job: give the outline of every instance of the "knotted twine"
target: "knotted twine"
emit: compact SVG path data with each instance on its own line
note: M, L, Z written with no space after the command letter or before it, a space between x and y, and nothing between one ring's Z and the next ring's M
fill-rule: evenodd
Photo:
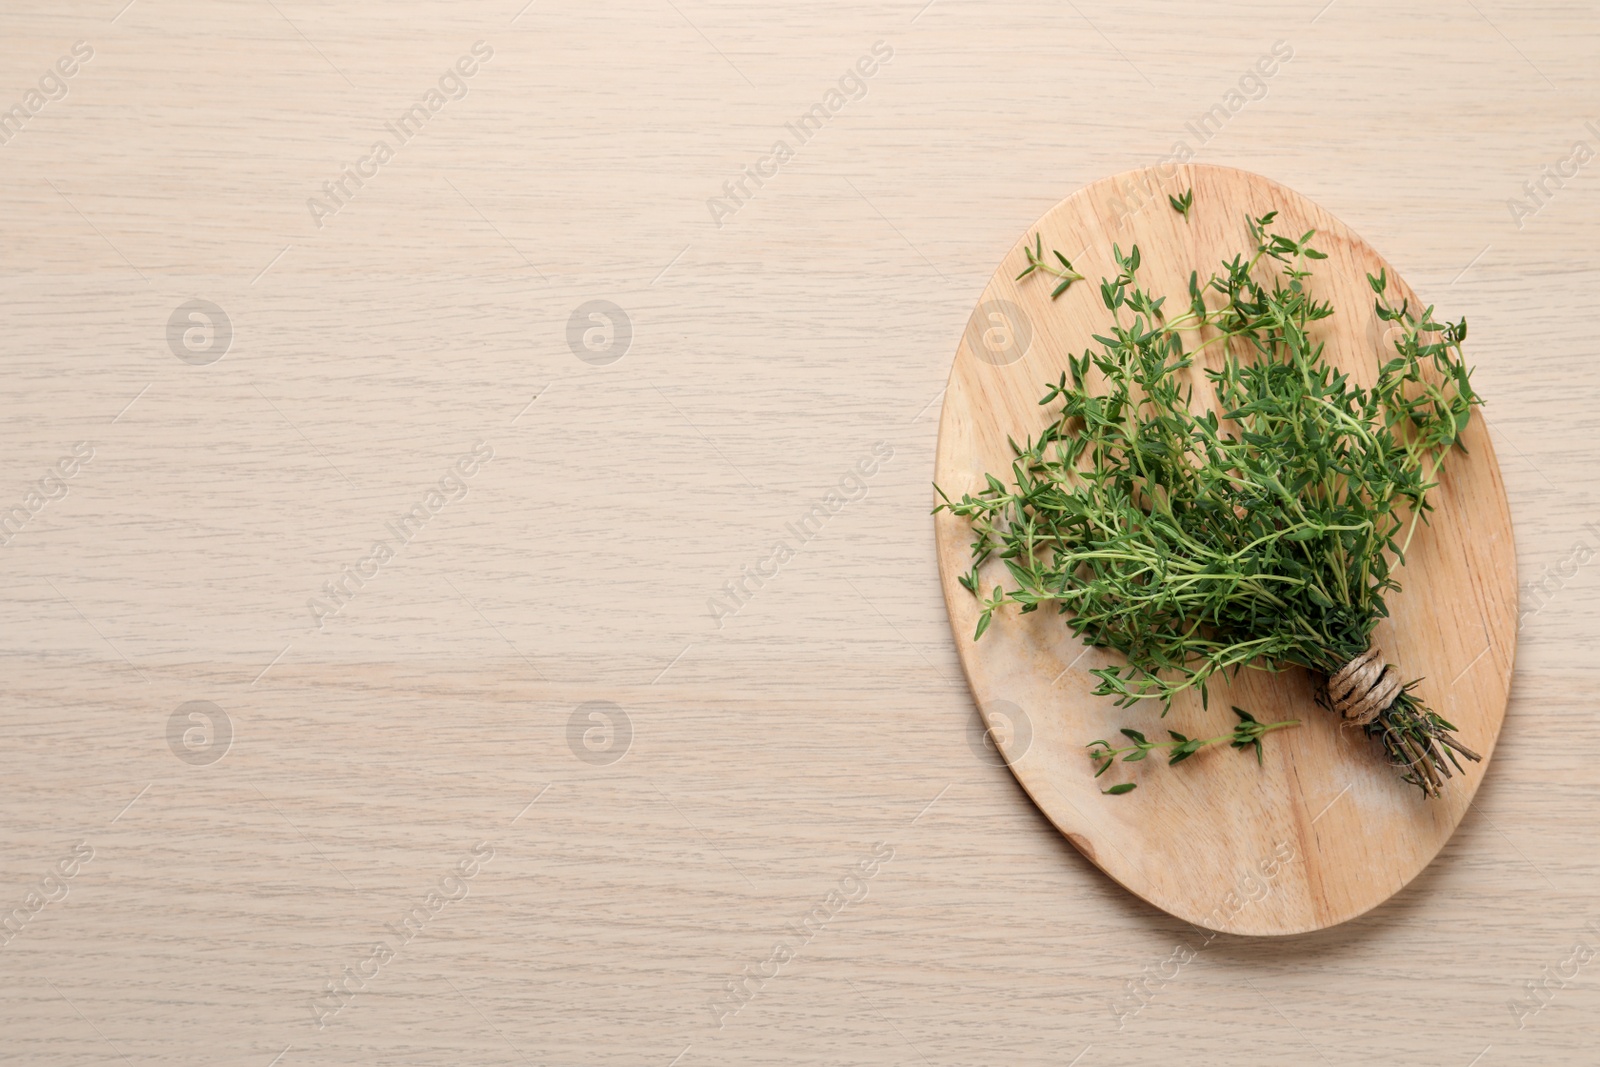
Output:
M1328 679L1327 690L1333 708L1343 719L1357 725L1367 725L1392 704L1404 689L1404 684L1398 669L1383 662L1377 650L1370 648L1343 666Z

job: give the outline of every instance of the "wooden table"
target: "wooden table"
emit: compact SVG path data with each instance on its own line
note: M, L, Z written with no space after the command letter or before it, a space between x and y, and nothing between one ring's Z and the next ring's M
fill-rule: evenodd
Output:
M1149 5L911 3L760 8L666 0L607 5L199 3L112 0L93 5L12 4L1 17L0 154L4 319L0 757L0 1058L22 1064L1147 1064L1591 1064L1600 1004L1596 725L1595 315L1600 278L1600 16L1582 5ZM1524 614L1507 723L1482 791L1441 857L1396 899L1352 923L1288 941L1206 936L1121 891L1058 836L984 744L939 597L928 505L939 397L966 317L1002 252L1045 209L1088 180L1162 159L1181 139L1198 159L1258 170L1307 193L1371 241L1445 314L1464 314L1515 521Z

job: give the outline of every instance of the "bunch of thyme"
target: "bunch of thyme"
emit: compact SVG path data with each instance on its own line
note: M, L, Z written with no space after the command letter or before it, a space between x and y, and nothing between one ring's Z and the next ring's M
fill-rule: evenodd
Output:
M1120 272L1099 286L1112 323L1039 401L1061 406L1052 424L1014 451L1008 482L987 474L986 489L937 506L972 522L974 567L960 581L981 603L976 639L1007 601L1026 613L1052 603L1085 644L1122 652L1127 664L1098 669L1096 694L1115 697L1119 707L1150 697L1164 702L1196 688L1206 702L1208 681L1219 672L1302 667L1327 679L1350 671L1365 654L1417 525L1426 516L1437 470L1479 403L1459 349L1467 327L1387 302L1387 273L1368 277L1379 317L1400 329L1371 389L1325 362L1313 325L1333 313L1310 292L1310 263L1327 257L1310 245L1314 230L1295 238L1271 232L1276 212L1248 220L1254 255L1237 255L1203 283L1192 272L1181 314L1139 284L1140 250L1112 248ZM1396 673L1356 695L1370 697L1357 720L1413 785L1434 797L1460 757L1480 759L1454 736L1455 727L1429 708ZM1115 756L1142 760L1154 746L1171 748L1173 764L1212 742L1257 748L1261 734L1290 722L1261 724L1245 715L1234 732L1218 738L1152 743L1124 729L1134 748L1089 745L1098 776ZM1081 278L1058 252L1059 268L1047 261L1037 238L1020 278L1039 271L1063 279L1051 296L1059 297ZM1002 560L1012 582L982 597L978 567L993 557ZM1199 363L1220 410L1192 409ZM1323 688L1318 701L1349 714L1350 699Z

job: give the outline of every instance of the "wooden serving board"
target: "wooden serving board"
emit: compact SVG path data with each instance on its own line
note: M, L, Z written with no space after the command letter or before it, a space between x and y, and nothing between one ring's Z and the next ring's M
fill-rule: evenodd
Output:
M1092 692L1090 669L1118 662L1115 652L1086 648L1051 608L1023 616L1008 606L976 644L977 602L956 580L970 567L970 527L946 512L936 516L937 551L946 602L964 671L997 746L1034 802L1085 856L1129 890L1181 919L1215 930L1243 934L1290 934L1320 929L1362 914L1395 894L1427 865L1454 831L1489 764L1504 713L1515 650L1517 594L1513 538L1506 496L1486 425L1476 413L1458 450L1443 465L1430 524L1418 532L1374 644L1410 678L1423 678L1419 692L1485 760L1448 782L1442 799L1426 800L1388 765L1379 747L1314 703L1314 680L1304 672L1247 671L1213 688L1208 711L1195 698L1176 702L1164 721L1155 701L1120 710ZM1006 473L1012 460L1006 438L1036 434L1052 417L1037 399L1108 321L1097 282L1116 273L1111 245L1141 247L1141 284L1183 305L1191 269L1206 277L1221 261L1251 249L1245 218L1277 209L1282 233L1318 232L1313 244L1330 258L1314 264L1313 293L1333 303L1335 315L1315 325L1330 361L1370 386L1386 339L1365 276L1388 268L1391 296L1417 299L1376 251L1333 216L1296 192L1254 174L1208 165L1176 165L1097 181L1058 204L1023 235L1000 263L960 341L944 402L936 463L936 482L953 497L982 488L984 471ZM1264 720L1299 719L1303 725L1267 737L1263 764L1221 745L1173 768L1156 758L1093 777L1084 745L1128 726L1165 739L1168 727L1196 737L1229 732L1235 703ZM1048 276L1014 281L1035 234L1070 258L1086 279L1052 303ZM1167 204L1167 195L1194 188L1194 206L1187 221ZM1139 783L1128 796L1103 796L1101 788L1123 780ZM983 571L983 591L1008 578L993 561ZM1463 308L1443 306L1439 313L1458 318Z

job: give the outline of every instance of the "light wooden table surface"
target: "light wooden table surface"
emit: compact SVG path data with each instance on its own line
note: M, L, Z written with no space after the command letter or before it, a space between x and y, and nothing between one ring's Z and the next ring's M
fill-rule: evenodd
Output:
M910 2L766 7L704 0L362 4L105 0L91 4L8 3L1 22L0 191L4 365L0 439L4 660L0 684L0 1060L24 1064L1124 1064L1591 1064L1600 1038L1596 679L1596 313L1600 311L1600 17L1593 4L1150 4ZM969 311L1004 250L1045 209L1088 180L1156 161L1182 138L1200 159L1259 171L1309 194L1373 243L1423 296L1473 324L1469 346L1512 501L1525 612L1505 732L1475 805L1437 861L1397 898L1348 925L1287 941L1205 936L1123 892L1056 834L983 744L939 597L928 508L939 396ZM845 503L800 539L788 530L832 490ZM1203 144L1186 124L1216 104L1226 118ZM803 142L788 126L819 104L827 118Z

